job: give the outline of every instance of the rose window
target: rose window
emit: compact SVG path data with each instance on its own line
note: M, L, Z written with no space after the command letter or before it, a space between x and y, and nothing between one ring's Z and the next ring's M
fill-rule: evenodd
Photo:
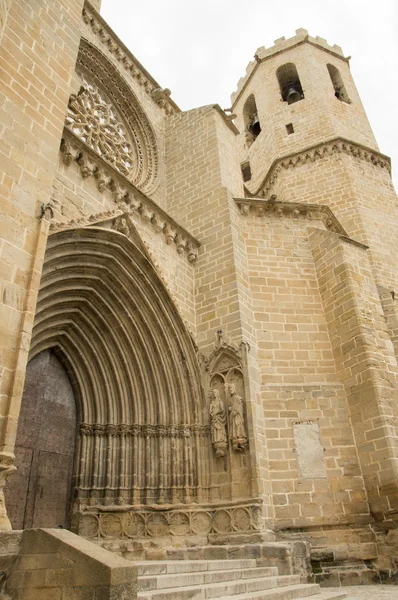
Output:
M110 103L104 99L95 85L84 80L82 86L78 94L71 95L69 103L66 120L68 128L107 161L127 177L131 175L134 164L134 157L133 146L129 140L127 132L122 121Z

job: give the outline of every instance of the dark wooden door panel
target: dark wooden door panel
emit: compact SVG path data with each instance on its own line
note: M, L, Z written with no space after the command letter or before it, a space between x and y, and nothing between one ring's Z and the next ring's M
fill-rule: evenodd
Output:
M67 373L57 358L51 351L44 351L33 359L28 365L18 427L16 446L15 450L17 471L11 478L5 492L6 504L13 527L18 528L69 526L69 507L74 456L76 428L76 409L73 391Z
M45 452L40 452L36 481L35 500L33 514L33 523L34 527L44 527L55 528L59 526L63 527L67 526L70 490L71 470L71 462L69 456L61 454Z

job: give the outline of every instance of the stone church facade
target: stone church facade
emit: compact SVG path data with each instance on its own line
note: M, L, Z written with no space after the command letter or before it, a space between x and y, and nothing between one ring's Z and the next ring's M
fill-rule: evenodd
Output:
M174 549L303 540L311 543L313 563L323 578L329 577L325 562L353 567L373 578L395 579L398 558L398 398L397 389L398 311L395 292L398 288L398 204L391 180L391 161L379 151L342 50L300 28L292 39L278 39L271 48L259 48L232 96L230 110L211 105L183 112L129 51L99 14L100 1L1 0L1 165L0 283L1 287L0 522L2 530L63 526L114 551L127 548L141 558L148 548Z

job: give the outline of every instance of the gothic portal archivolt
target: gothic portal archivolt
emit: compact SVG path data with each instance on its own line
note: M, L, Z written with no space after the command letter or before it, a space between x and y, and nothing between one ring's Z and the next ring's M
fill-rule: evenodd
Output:
M204 403L198 367L193 343L167 292L142 248L122 234L112 230L97 228L84 228L56 233L49 237L38 303L31 349L31 358L48 349L55 349L68 373L77 403L78 425L74 485L74 512L79 512L90 506L131 505L155 503L184 503L207 498L208 483L206 465L209 459L209 429L204 417Z

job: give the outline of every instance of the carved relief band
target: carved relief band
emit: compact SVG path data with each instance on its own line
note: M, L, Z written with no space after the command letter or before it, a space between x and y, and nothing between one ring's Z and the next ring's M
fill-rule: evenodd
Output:
M112 424L88 424L84 423L80 425L80 433L85 436L100 436L123 437L127 436L138 437L161 437L184 438L188 438L193 435L206 436L210 435L210 428L206 425L166 425L134 424L130 425L122 424L118 425Z
M107 512L103 509L96 511L92 509L81 514L79 518L78 533L84 537L89 538L121 539L128 538L200 535L217 534L235 534L255 532L261 532L261 501L254 500L250 502L238 503L232 506L213 507L204 505L203 507L192 509L153 510L147 509L143 510L133 507L126 511L117 511L117 507L111 508L112 512Z

